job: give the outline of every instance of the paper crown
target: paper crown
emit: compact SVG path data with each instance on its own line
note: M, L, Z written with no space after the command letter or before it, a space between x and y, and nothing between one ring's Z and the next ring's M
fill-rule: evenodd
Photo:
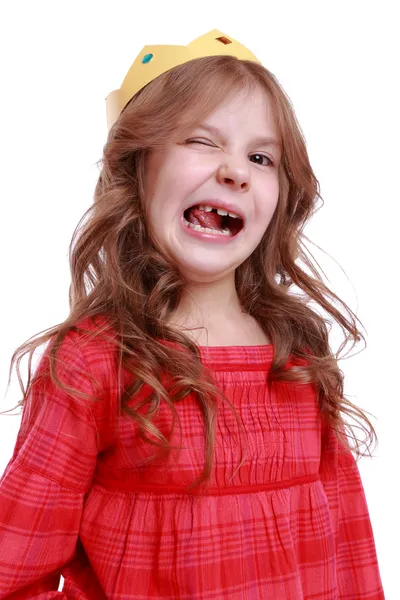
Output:
M186 46L162 45L144 46L129 69L120 88L111 92L106 98L107 125L109 130L118 118L121 112L126 105L138 91L158 76L176 66L200 57L219 55L231 55L241 59L249 60L261 64L253 53L237 41L215 29L195 39Z

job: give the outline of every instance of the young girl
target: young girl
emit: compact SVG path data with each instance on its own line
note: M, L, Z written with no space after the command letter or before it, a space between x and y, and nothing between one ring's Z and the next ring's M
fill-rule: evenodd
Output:
M336 319L354 342L363 337L348 306L349 321L326 298L341 300L328 288L301 248L303 228L315 210L319 186L309 162L305 143L290 102L274 76L242 45L215 29L185 47L145 46L118 91L107 99L110 128L90 216L75 236L71 257L70 315L42 337L18 347L10 363L48 341L32 379L24 392L22 421L14 451L0 482L0 599L104 599L267 600L380 600L384 598L370 518L359 472L345 429L344 414L358 414L376 434L365 414L345 398L338 357L331 352L325 319L308 306L311 299ZM296 260L301 257L314 274L307 274Z

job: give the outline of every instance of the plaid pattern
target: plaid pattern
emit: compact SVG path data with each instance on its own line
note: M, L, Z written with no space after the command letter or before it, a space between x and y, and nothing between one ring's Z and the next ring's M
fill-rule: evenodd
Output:
M188 493L184 487L200 475L204 466L205 440L203 417L193 394L175 405L183 428L175 427L173 441L184 448L147 465L145 460L158 449L142 440L134 422L118 413L115 351L110 343L83 342L79 333L71 331L63 345L60 376L64 382L92 394L98 384L103 392L99 402L80 404L74 396L53 387L49 376L31 390L12 457L0 481L0 598L12 600L32 599L119 600L137 599L192 600L380 600L384 599L373 535L361 479L354 456L340 449L332 431L322 429L313 385L286 384L266 385L266 375L272 360L273 346L201 348L202 358L238 412L245 429L241 431L229 405L219 402L214 468L210 484L199 493ZM162 404L153 422L167 436L171 428L172 412ZM37 372L46 366L46 353L40 361ZM65 579L62 592L57 592L61 574ZM235 471L244 451L244 463L235 475ZM83 375L86 369L95 377L93 381ZM149 393L145 386L139 394Z

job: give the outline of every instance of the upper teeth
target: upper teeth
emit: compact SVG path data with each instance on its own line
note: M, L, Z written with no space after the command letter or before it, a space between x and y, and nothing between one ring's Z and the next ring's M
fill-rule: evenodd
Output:
M223 209L217 208L219 209L215 209L219 215L223 216L227 216L228 215L233 218L241 218L240 216L234 213L229 212ZM207 212L211 212L213 209L213 207L206 205L199 205L199 209L204 211Z

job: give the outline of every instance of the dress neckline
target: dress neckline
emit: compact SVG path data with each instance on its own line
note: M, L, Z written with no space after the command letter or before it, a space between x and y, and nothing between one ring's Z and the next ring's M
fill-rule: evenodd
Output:
M203 362L208 365L212 364L217 366L230 365L241 365L245 366L258 365L272 362L273 354L273 344L263 344L265 345L235 346L198 346L201 356Z
M251 370L255 367L267 364L271 364L273 359L273 352L274 348L273 344L261 344L263 345L213 346L207 346L197 345L199 350L202 362L209 367L213 367L217 370L226 370L234 365L238 368L242 368L245 370ZM175 342L159 339L163 344L175 346Z

